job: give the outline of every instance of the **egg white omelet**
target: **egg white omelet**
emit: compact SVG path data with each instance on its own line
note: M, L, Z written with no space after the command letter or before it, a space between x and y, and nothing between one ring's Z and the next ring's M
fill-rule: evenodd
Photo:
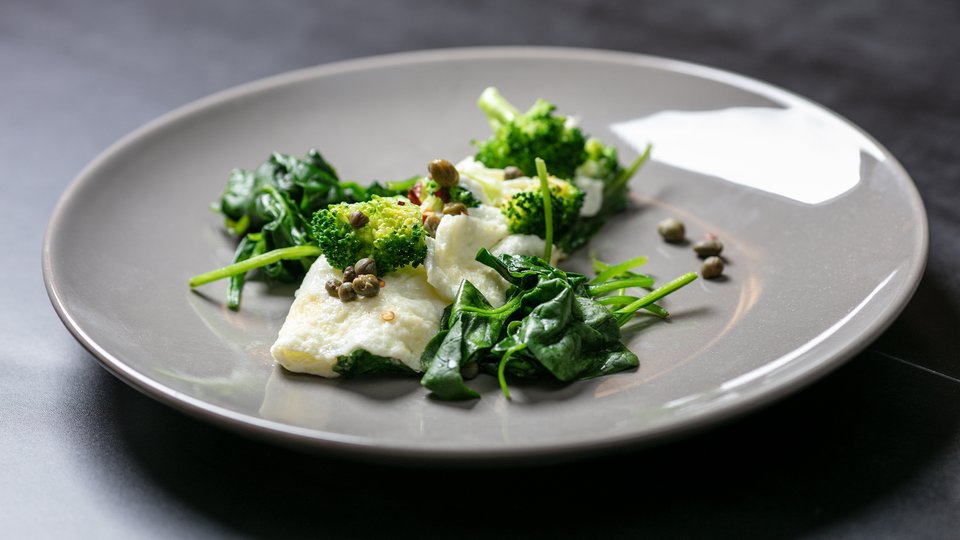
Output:
M339 358L360 348L376 355L395 359L420 372L420 356L429 340L436 334L443 310L447 303L428 282L424 268L405 268L384 276L385 287L376 296L347 303L329 295L324 286L328 279L342 277L342 273L330 266L322 256L311 267L297 292L293 303L271 352L274 359L287 370L329 377L340 376L334 369Z

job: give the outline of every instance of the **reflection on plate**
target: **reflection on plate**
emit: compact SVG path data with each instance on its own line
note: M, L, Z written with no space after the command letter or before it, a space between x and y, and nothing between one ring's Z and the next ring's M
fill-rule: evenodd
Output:
M804 99L750 79L699 66L632 54L569 49L493 48L410 53L333 64L282 75L223 92L170 113L118 142L87 167L64 195L51 220L44 248L44 274L51 300L70 331L113 373L150 396L220 425L286 443L369 458L436 460L508 460L557 458L650 441L726 419L804 386L862 349L894 319L914 291L925 264L927 233L923 206L907 174L886 150L851 124ZM186 284L189 276L229 261L233 246L205 204L217 198L230 168L254 166L274 150L300 155L311 146L321 149L347 179L403 178L437 156L457 159L471 152L469 141L487 133L484 116L473 107L477 93L488 85L498 86L518 104L543 96L583 119L586 131L618 145L627 162L640 142L654 141L653 161L633 180L635 207L609 224L590 248L608 261L649 254L649 271L662 279L699 266L689 247L661 243L654 225L668 215L684 219L691 239L711 231L725 241L726 279L697 282L665 302L674 317L626 335L629 346L642 358L640 370L568 385L517 385L507 403L492 380L479 383L483 398L471 403L444 403L429 399L414 379L343 381L292 375L276 367L267 353L292 299L292 289L251 283L239 314L223 308L223 283L192 294ZM573 269L584 269L582 256L568 262Z

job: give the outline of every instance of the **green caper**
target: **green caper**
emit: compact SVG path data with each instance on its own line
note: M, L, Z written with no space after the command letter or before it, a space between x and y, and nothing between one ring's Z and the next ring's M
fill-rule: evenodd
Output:
M453 215L468 214L467 208L465 204L460 202L451 202L445 204L442 211L444 215Z
M325 282L325 288L329 295L333 297L340 297L338 292L339 288L342 284L341 280L335 279L330 279Z
M685 226L682 222L674 218L667 218L659 223L657 227L658 233L662 236L665 241L673 243L684 241L685 236Z
M701 268L701 276L706 279L712 279L720 276L724 269L724 264L722 258L715 256L709 256L703 262Z
M369 224L369 219L366 215L359 211L355 211L349 215L349 222L352 227L358 229L364 227L368 222Z
M462 377L467 380L475 378L479 373L479 364L476 362L472 362L463 366L462 365L460 372Z
M504 179L507 180L519 178L524 176L523 172L520 168L510 165L512 166L507 166L504 170Z
M371 258L363 258L356 262L354 266L355 271L358 276L365 275L377 275L377 269L375 260Z
M435 182L442 187L453 187L459 182L459 173L454 165L449 161L442 159L435 159L428 164L428 171Z
M358 276L351 284L355 292L360 295L366 297L372 297L377 295L380 289L379 280L375 275L368 274L364 274Z
M426 232L429 236L434 237L441 220L442 216L434 214L430 214L425 220L423 225Z
M338 290L338 296L342 302L349 302L357 299L357 294L351 282L342 283Z
M703 258L720 255L723 250L723 243L715 239L710 240L706 240L698 242L693 245L693 249L699 257Z
M352 265L345 268L343 274L343 282L352 282L356 278L357 274L356 269Z

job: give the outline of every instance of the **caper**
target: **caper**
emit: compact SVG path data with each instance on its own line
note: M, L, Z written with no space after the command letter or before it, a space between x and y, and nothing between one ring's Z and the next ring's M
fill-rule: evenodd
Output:
M504 170L504 179L507 180L519 178L524 176L523 172L520 168L510 165L512 166L507 166Z
M368 222L369 224L369 219L366 215L359 211L356 211L350 214L349 219L350 225L354 228L358 229L364 227Z
M428 171L435 182L442 187L451 187L456 185L459 180L459 173L454 165L449 161L442 159L435 159L428 164Z
M325 288L329 295L333 297L339 297L338 290L342 283L341 280L335 279L330 279L325 282Z
M467 380L475 378L479 373L479 364L476 362L472 362L463 366L462 365L460 372L462 377Z
M354 266L349 266L344 269L343 276L343 282L351 282L357 277L357 273Z
M366 297L372 297L377 295L380 289L379 280L375 275L368 274L364 274L358 276L351 284L355 292L360 295Z
M683 241L685 237L685 228L684 223L674 218L667 218L659 223L657 227L658 233L662 236L665 241L674 243Z
M724 264L722 258L715 256L709 256L703 262L701 268L701 276L706 279L710 279L718 277L721 275L724 269Z
M704 258L719 255L723 249L723 243L713 238L712 240L706 240L698 242L693 245L693 249L699 257Z
M377 269L375 260L371 258L363 258L356 262L354 266L355 271L358 276L363 275L377 275Z
M342 302L349 302L357 299L357 292L355 291L353 286L351 282L346 282L341 285L338 289L338 296Z
M465 204L460 202L451 202L445 204L442 211L444 215L455 215L466 214L468 213L467 208Z
M425 220L423 225L426 232L429 236L434 237L441 220L442 216L434 214L430 214Z

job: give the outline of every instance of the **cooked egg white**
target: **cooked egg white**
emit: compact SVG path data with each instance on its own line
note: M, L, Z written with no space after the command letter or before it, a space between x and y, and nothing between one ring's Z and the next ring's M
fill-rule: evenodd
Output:
M502 305L508 285L494 270L476 261L475 257L480 248L490 249L508 235L507 223L498 209L484 204L479 207L469 209L469 215L446 216L441 220L434 239L427 238L427 255L425 261L428 281L446 301L452 301L464 279L469 280L487 299L494 306Z
M574 181L575 185L584 192L584 201L580 211L580 216L591 217L599 213L602 206L603 200L604 182L600 180L584 176L577 176Z
M502 254L525 255L543 257L546 245L545 240L535 235L512 234L505 237L491 249L491 253L498 256ZM561 251L554 245L551 254L551 264L555 266L562 256Z
M436 333L443 310L448 302L439 296L428 282L424 267L402 269L384 276L385 286L377 296L345 303L327 293L324 284L328 279L341 277L342 273L330 266L322 256L311 267L297 292L289 313L271 350L271 354L278 363L290 371L332 377L340 376L334 370L338 357L347 355L360 348L376 355L397 359L415 370L420 370L419 359L428 342Z

